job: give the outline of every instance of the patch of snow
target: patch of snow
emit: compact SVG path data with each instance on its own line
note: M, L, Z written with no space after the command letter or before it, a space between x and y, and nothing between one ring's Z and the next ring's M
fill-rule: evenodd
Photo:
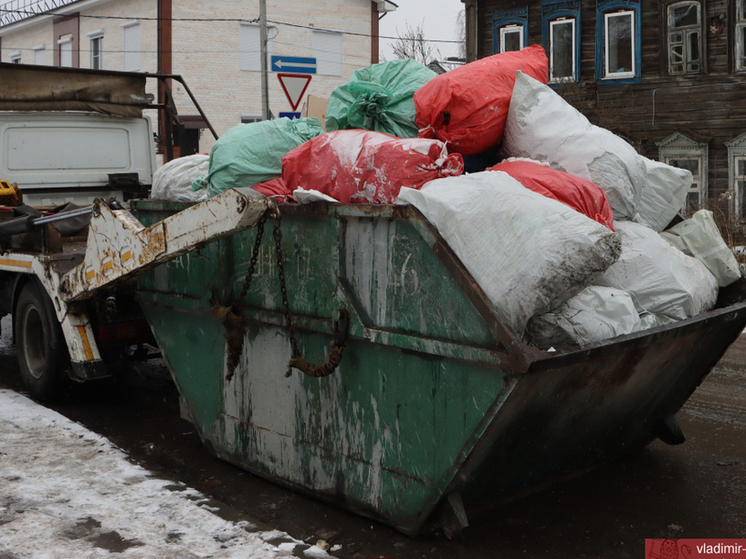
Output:
M280 539L293 547L303 545L305 555L314 558L332 557L319 548L310 546L277 530L256 532L252 523L226 521L195 501L195 496L207 498L191 488L174 486L173 482L155 478L150 472L128 461L125 454L106 439L17 393L0 389L0 544L0 555L22 559L111 557L134 558L194 559L198 558L237 559L288 557L288 551L269 542Z

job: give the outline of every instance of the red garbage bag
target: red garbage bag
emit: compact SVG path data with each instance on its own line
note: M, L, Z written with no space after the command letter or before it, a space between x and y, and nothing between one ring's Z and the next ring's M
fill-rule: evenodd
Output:
M523 160L507 160L492 167L487 171L503 171L515 179L528 189L558 201L591 218L614 231L613 222L613 214L605 194L599 186L585 179L552 168L536 162Z
M463 173L463 157L459 154L449 154L444 143L437 140L414 138L403 139L378 132L363 130L338 130L315 137L287 153L282 160L282 177L291 191L300 188L307 190L313 189L328 195L343 203L362 203L391 204L396 201L401 187L420 188L428 181L447 176L457 176Z
M415 92L414 99L419 136L425 138L436 138L448 143L448 150L466 155L481 153L501 142L515 80L515 75L518 70L546 84L548 79L548 60L544 49L539 45L532 45L519 51L505 52L475 61L435 77Z
M288 189L286 184L281 177L278 177L255 185L252 188L268 197L276 199L278 203L294 202L292 195L292 191Z

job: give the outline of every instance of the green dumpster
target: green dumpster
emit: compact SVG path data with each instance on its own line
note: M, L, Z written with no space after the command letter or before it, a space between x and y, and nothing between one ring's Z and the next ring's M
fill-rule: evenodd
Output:
M559 479L642 447L658 437L668 442L682 441L673 416L746 325L743 279L722 292L718 308L692 319L568 351L542 352L530 347L502 323L488 299L432 225L412 206L319 204L281 206L281 249L289 313L298 349L309 362L325 363L342 315L350 316L342 361L333 373L318 379L294 370L286 376L293 348L284 305L271 218L258 250L253 276L240 308L240 326L216 316L215 308L228 308L241 298L258 230L240 232L143 274L138 281L138 297L185 404L184 408L208 448L221 458L278 483L389 524L408 535L439 525L451 534L467 526L469 518ZM186 206L178 203L147 200L134 202L139 219L147 226Z

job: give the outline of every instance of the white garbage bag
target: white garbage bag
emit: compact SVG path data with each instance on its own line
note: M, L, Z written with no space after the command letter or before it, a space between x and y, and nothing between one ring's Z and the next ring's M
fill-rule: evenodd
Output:
M488 297L505 323L517 333L522 334L530 317L556 308L590 284L618 258L621 248L619 236L608 228L561 203L531 191L504 172L489 171L429 181L421 190L402 188L397 203L411 204L418 208L437 229Z
M716 278L720 287L724 287L738 280L741 276L739 265L734 255L722 237L714 219L712 212L708 210L699 210L690 218L661 233L662 237L672 245L688 255L696 258L701 261Z
M550 87L518 71L508 114L502 146L503 154L509 157L525 157L548 162L556 168L589 180L603 189L616 219L634 220L648 225L658 231L664 230L681 208L693 179L690 172L650 160L638 154L630 144L610 131L591 124L588 120Z
M195 154L174 159L157 169L154 174L150 198L154 199L185 202L198 202L206 200L208 195L206 190L192 191L192 182L197 176L207 174L209 167L209 155Z
M627 291L631 295L639 313L649 313L675 320L681 320L695 316L712 308L716 302L718 291L717 281L711 272L697 259L686 255L669 244L656 232L645 225L626 221L615 221L614 225L622 240L622 253L618 261L614 264L594 283Z
M533 344L542 349L551 347L560 348L588 344L635 332L641 329L641 320L630 295L624 291L604 286L589 286L555 310L532 317L528 323L527 331Z

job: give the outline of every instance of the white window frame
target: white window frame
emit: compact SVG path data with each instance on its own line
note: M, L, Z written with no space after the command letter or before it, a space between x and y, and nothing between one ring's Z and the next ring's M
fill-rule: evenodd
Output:
M698 206L695 211L701 209L706 209L708 205L709 187L709 153L708 144L698 142L679 132L675 132L657 144L659 148L659 160L667 164L672 165L673 160L694 160L698 161L699 176L695 177L681 209L683 214L689 217L688 206L689 194L698 194Z
M248 113L240 115L240 124L247 124L259 122L264 121L263 117L261 113Z
M524 25L518 23L512 24L513 23L500 27L500 53L506 52L505 47L506 37L509 35L516 34L517 33L519 37L519 49L523 48L524 42Z
M701 2L695 1L682 1L668 5L666 14L667 24L668 72L672 75L700 74L702 70L702 54L703 50L702 41L702 7ZM674 28L672 25L672 10L676 7L686 4L696 5L698 18L696 25L692 25ZM673 40L674 33L682 35L682 41L675 44L682 44L682 62L675 62L673 59L674 55L673 50L674 45ZM695 34L698 38L698 44L697 61L693 60L691 56L692 52L691 46L691 38ZM680 72L673 69L674 64L679 64L684 67ZM698 65L696 69L689 69L694 64Z
M86 34L89 38L90 52L90 67L93 69L104 69L104 53L103 46L104 34L103 29ZM98 55L96 56L94 47L94 43L98 43ZM98 65L93 64L96 58L98 59Z
M131 21L120 25L123 31L123 67L124 71L137 71L141 70L141 30L139 21Z
M341 30L321 29L313 29L313 53L317 63L316 74L321 75L341 76L343 72L343 52L344 34ZM330 44L334 40L334 45Z
M615 79L634 78L636 75L636 33L635 10L621 10L612 12L604 13L604 79ZM609 64L610 60L609 54L610 50L610 44L609 23L611 19L618 17L630 17L631 47L631 59L632 69L628 72L610 72Z
M59 62L60 67L73 67L73 56L72 43L73 41L72 36L65 36L57 41L58 46L60 55Z
M736 3L735 44L735 70L741 72L746 71L746 1L742 0L737 0Z
M738 163L741 161L746 161L746 132L730 142L725 142L728 152L728 170L729 190L732 194L731 198L730 213L731 220L740 220L746 218L743 209L744 202L746 199L746 176L738 174Z
M576 56L576 32L577 34L576 18L565 16L549 21L549 40L550 62L550 83L556 83L573 82L577 79ZM571 24L572 28L571 43L571 52L572 72L570 76L554 77L554 48L553 31L555 26Z
M34 65L47 65L46 50L46 45L41 45L31 48L34 52Z
M20 51L18 51L10 54L10 62L13 63L18 64L22 63L22 55Z
M261 55L260 26L252 22L240 22L239 33L239 69L242 71L248 71L261 72ZM275 34L275 25L268 25L267 60L268 67L270 67L271 57L274 51L274 43L273 39Z

